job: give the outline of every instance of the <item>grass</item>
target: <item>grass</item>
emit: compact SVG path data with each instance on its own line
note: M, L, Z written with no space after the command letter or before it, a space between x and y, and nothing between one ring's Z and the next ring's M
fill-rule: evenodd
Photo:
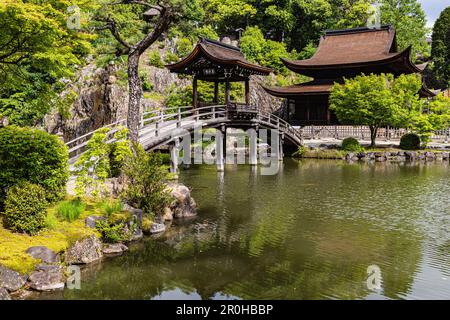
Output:
M72 222L79 218L79 217L85 209L85 205L84 204L79 198L75 199L64 201L59 204L57 209L58 215L61 218L67 221Z
M102 205L102 208L106 214L107 217L111 217L112 214L122 212L124 207L123 203L119 200L111 199L107 199L109 200L105 200Z
M15 233L3 228L0 223L0 264L21 273L32 272L41 261L34 259L25 252L29 247L36 246L45 246L58 253L67 249L77 241L93 234L100 237L100 234L94 229L86 227L84 220L88 215L102 215L103 211L101 203L91 200L85 200L85 209L72 223L58 218L58 210L60 203L48 208L47 228L35 236L30 236L25 234Z
M324 149L326 150L318 149L306 149L303 153L302 158L306 158L327 159L342 159L348 153L346 152L341 150L331 149Z

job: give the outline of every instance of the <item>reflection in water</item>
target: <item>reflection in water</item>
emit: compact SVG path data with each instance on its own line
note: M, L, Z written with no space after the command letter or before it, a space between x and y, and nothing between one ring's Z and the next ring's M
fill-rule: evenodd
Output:
M281 164L283 171L277 176L260 176L249 166L226 166L225 174L218 174L214 166L195 166L181 174L182 182L192 187L194 197L200 205L199 216L195 221L179 222L158 240L148 239L132 246L130 251L123 256L106 260L85 278L80 291L65 290L63 296L67 299L356 299L450 298L450 229L449 169L446 165L348 164L332 161L295 161L287 159ZM368 290L366 283L368 265L379 265L382 275L382 289L376 292Z

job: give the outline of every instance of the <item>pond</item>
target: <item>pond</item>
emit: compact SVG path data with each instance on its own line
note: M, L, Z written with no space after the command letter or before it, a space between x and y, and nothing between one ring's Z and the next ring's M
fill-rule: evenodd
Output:
M196 166L181 172L180 181L193 188L193 196L199 204L199 216L193 220L174 223L167 233L155 239L149 238L131 246L130 251L122 256L107 259L84 270L81 290L70 290L41 296L41 298L63 299L430 299L450 299L450 169L448 164L415 164L363 163L349 164L338 161L316 160L298 161L286 158L280 173L274 176L263 176L249 166L228 166L224 174L217 173L213 166ZM368 280L368 269L379 271L380 287Z

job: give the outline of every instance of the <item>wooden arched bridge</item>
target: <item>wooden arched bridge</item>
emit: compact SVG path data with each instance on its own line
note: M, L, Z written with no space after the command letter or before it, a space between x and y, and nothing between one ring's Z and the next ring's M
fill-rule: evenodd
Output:
M281 159L283 155L283 146L299 147L303 142L299 131L282 119L271 113L248 108L247 106L235 105L218 105L195 108L190 107L168 108L161 111L153 111L142 113L139 131L139 139L144 148L149 151L167 145L171 146L172 169L176 170L177 165L176 158L176 148L183 133L190 132L197 128L217 128L225 135L227 128L252 129L270 129L277 133L280 140L279 149L270 151ZM69 149L70 162L73 163L84 151L89 140L98 129L66 143ZM107 139L108 143L114 142L114 135L120 127L126 126L127 120L123 119L102 128L110 128ZM219 170L223 169L223 160L225 152L216 148L217 163ZM251 150L249 156L251 164L257 164L257 150ZM256 145L257 135L253 135L254 143ZM225 146L222 140L221 145Z

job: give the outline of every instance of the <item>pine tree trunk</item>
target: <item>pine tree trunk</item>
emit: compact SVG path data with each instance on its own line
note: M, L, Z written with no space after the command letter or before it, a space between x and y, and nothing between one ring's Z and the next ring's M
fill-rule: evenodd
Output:
M139 60L140 56L139 52L136 50L129 54L128 59L128 72L129 94L128 119L127 124L129 132L129 137L131 142L138 142L139 138L140 113L142 90L141 82L139 78Z

